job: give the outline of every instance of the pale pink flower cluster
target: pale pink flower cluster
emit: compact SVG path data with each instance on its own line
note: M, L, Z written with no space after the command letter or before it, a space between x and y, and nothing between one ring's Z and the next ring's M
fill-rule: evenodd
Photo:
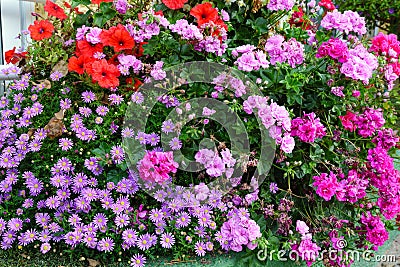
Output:
M291 120L288 112L283 106L279 106L273 101L269 106L267 97L255 96L250 96L243 104L244 111L249 114L253 114L253 109L257 109L258 113L257 114L273 139L275 139L277 144L280 145L281 150L287 153L291 153L294 148L295 144L293 137L290 135L291 127ZM283 130L285 131L283 134Z
M179 164L173 160L173 152L169 151L170 152L165 152L147 151L143 159L138 162L138 168L140 177L144 180L150 182L155 182L161 184L169 179L170 179L170 173L176 173Z
M269 38L266 43L264 49L268 54L270 58L270 63L274 66L277 62L281 63L286 62L294 69L297 65L302 64L304 60L304 45L299 42L294 38L292 38L287 41L285 39L282 35L276 35Z
M219 177L224 174L225 174L227 178L231 178L234 170L233 167L237 161L233 157L229 149L226 148L221 151L221 157L215 152L209 149L202 149L197 152L195 156L195 160L206 168L206 172L209 176L214 177Z
M338 30L347 34L354 32L362 35L366 34L365 19L355 12L348 10L342 13L335 9L331 12L328 12L324 17L321 22L322 27L329 30L334 29Z

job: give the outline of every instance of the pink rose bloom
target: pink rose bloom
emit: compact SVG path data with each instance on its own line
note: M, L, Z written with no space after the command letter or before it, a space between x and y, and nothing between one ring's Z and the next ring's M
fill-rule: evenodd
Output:
M355 123L356 123L357 118L356 114L349 111L347 111L345 116L339 116L340 119L344 128L345 129L349 131L354 131L357 127Z

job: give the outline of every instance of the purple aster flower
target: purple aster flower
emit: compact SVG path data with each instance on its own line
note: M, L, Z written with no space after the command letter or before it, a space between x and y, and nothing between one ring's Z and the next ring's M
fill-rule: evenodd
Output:
M83 239L83 243L86 244L87 247L94 249L98 245L97 238L95 233L89 232L90 233L86 233Z
M162 210L156 209L152 209L150 212L150 220L155 223L156 223L163 220L163 216L164 217L162 212L160 211Z
M74 214L68 219L68 223L69 222L71 226L76 226L80 223L82 219L76 214Z
M138 132L135 138L137 140L139 140L140 144L146 144L147 140L147 134L143 132Z
M90 91L86 91L82 93L82 98L83 102L88 103L90 103L94 101L95 99L96 101L96 97L94 93Z
M72 170L72 165L71 161L67 158L66 157L62 157L59 161L58 159L57 165L62 171L67 172L68 172Z
M151 239L150 241L151 237L147 232L146 234L139 236L137 239L136 246L137 244L138 248L144 251L150 248L152 244Z
M140 92L135 92L133 95L132 93L131 100L133 103L139 104L143 103L144 99L144 97L142 93Z
M129 264L133 267L144 267L146 262L146 257L145 257L140 254L138 254L134 255L131 259L131 263Z
M107 237L100 240L97 245L98 250L101 251L109 252L113 251L114 247L114 242L111 238Z
M114 123L114 122L113 120L110 126L110 129L112 134L116 133L119 127L119 126Z
M52 237L49 230L45 229L47 230L44 230L39 234L38 239L39 241L44 242L50 242L52 239Z
M92 111L89 107L79 107L79 111L81 115L85 117L89 117L91 115Z
M72 148L73 144L73 142L68 138L62 138L60 139L59 140L59 146L63 151L67 151Z
M191 219L188 213L184 212L181 212L178 216L176 222L176 227L179 228L187 227L190 224L191 220Z
M173 235L169 233L163 233L160 239L160 243L163 248L170 248L174 245L175 241L175 239Z
M170 146L172 150L178 150L182 147L182 143L179 139L178 137L174 137L174 139L173 137L169 143L169 147Z
M167 134L173 132L175 126L172 122L171 120L167 120L162 123L162 131Z
M49 243L43 243L40 248L41 253L44 254L46 254L49 250L50 252L51 246Z
M276 194L278 190L278 187L276 183L272 182L271 181L270 186L269 188L271 193Z
M122 103L124 99L123 98L121 95L113 94L112 93L109 97L109 101L111 101L111 105L118 105Z
M197 255L203 257L201 256L205 256L206 252L206 244L205 246L204 242L198 241L197 243L196 241L195 247L195 251Z
M111 156L115 163L118 164L122 163L125 157L124 154L124 152L121 146L113 146L110 152L111 154Z
M11 218L13 219L9 220L8 224L8 228L13 231L17 232L21 230L23 226L23 221L21 219L17 218Z
M96 113L101 116L105 116L109 110L106 106L100 106L96 108Z
M124 230L122 234L122 238L126 244L130 247L135 245L137 240L137 232L134 230L130 228L125 230Z
M155 146L159 143L160 139L159 135L155 133L151 133L146 136L146 142L151 145L154 146Z
M57 71L54 71L54 72L50 74L50 79L53 81L58 81L64 76L61 72Z
M59 206L61 202L60 201L57 196L53 196L49 197L46 201L46 206L51 209L57 209Z
M129 138L135 137L134 136L134 132L131 128L127 127L123 129L122 132L122 137Z
M117 227L118 228L122 228L128 225L130 221L129 218L130 217L126 214L119 214L115 219L115 223Z
M94 218L93 223L99 227L100 228L104 226L106 226L108 220L104 214L100 213L99 213L97 214L96 214Z

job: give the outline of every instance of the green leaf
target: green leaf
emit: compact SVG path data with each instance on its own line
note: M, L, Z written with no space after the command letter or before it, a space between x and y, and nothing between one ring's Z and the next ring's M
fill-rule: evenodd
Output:
M115 16L117 12L112 8L113 4L111 3L107 3L103 2L100 4L100 8L101 12L95 13L94 16L94 24L100 27L102 27L106 22L110 20Z
M72 8L74 8L78 6L79 5L90 5L91 3L91 1L89 0L72 0L71 7Z

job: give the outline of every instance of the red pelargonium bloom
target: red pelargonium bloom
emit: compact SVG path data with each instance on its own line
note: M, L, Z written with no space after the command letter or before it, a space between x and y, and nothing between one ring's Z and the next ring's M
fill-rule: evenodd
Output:
M85 70L85 57L83 56L76 57L74 56L70 58L68 64L68 69L69 71L73 71L79 74L83 74Z
M186 0L162 0L162 3L169 8L175 10L183 8L184 4L188 1Z
M102 61L96 61L92 63L91 68L92 80L97 81L100 86L104 88L109 88L116 87L119 85L119 81L118 77L120 76L120 73L117 67L113 65L108 63L105 59L100 60Z
M17 53L15 52L16 48L17 47L12 47L14 48L5 52L5 60L7 64L15 64L21 60L22 59L26 57L27 53L28 52Z
M49 0L46 0L46 5L45 3L44 10L51 16L53 16L61 20L63 20L67 18L67 16L62 8L56 4Z
M219 17L218 15L218 11L214 8L212 7L211 3L207 2L205 3L196 5L196 6L191 9L190 14L191 15L195 17L199 26L205 23L212 21L217 21Z
M301 27L303 29L310 29L311 25L310 26L310 21L306 18L303 16L305 15L301 7L298 7L299 11L293 12L291 19L289 20L289 24L294 25L297 27Z
M329 11L333 11L335 8L335 7L331 0L322 0L317 4L320 6L325 8Z
M29 26L28 29L30 33L32 39L38 41L45 39L47 39L51 37L53 33L54 29L54 27L52 23L47 20L42 20L38 21L34 21L34 24Z
M86 57L93 57L93 55L97 52L103 52L103 46L101 43L93 44L85 40L80 40L82 41L77 41L76 50L76 55L78 56L82 55Z
M344 128L345 129L349 131L353 131L357 128L356 124L357 116L356 114L349 111L347 111L346 115L342 116L339 116L340 119Z
M92 4L99 4L103 2L113 2L113 0L91 0Z
M73 10L78 14L83 14L83 12L80 12L78 8L79 7L75 7ZM68 2L64 2L64 6L70 9L71 11L71 6Z
M113 47L115 52L119 52L125 50L133 49L135 43L133 38L123 25L120 24L117 26L112 27L108 30L103 31L100 36L101 40L104 45L108 45Z

